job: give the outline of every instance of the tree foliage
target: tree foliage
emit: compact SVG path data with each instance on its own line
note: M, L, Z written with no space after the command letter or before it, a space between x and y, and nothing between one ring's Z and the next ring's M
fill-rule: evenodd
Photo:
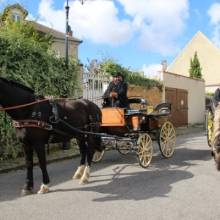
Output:
M193 60L191 57L190 62L190 70L189 68L190 77L195 78L201 79L202 77L202 68L201 68L197 53L196 51L194 54Z
M40 36L33 28L30 24L24 23L15 23L9 22L5 25L0 27L0 76L17 81L35 90L35 93L39 95L51 95L55 97L65 96L69 96L73 97L78 84L76 80L79 66L75 60L69 58L69 68L66 67L64 58L58 58L52 53L51 46L51 40L50 36ZM10 120L2 112L0 115L0 158L16 157L19 154L21 147L15 137L14 131L9 124Z
M132 71L127 68L121 66L121 65L110 59L109 60L105 60L100 64L101 68L102 71L110 75L113 73L120 72L124 77L126 81L130 84L147 87L148 88L157 87L160 89L162 89L162 83L157 80L147 78L143 76L143 73L135 71Z

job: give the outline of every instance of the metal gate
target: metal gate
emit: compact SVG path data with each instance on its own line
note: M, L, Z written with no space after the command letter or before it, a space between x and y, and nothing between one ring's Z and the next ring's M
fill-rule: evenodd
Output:
M83 77L83 98L87 99L95 103L100 107L102 106L102 101L103 103L102 96L108 85L110 81L109 75L105 74L106 73L101 72L100 67L96 60L93 60L84 72Z

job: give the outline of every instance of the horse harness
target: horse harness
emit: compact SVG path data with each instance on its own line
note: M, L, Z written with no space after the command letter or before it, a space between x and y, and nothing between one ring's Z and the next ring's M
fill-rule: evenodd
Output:
M43 121L41 121L28 119L26 120L21 120L17 121L13 120L12 123L13 127L18 128L40 128L46 130L51 131L53 130L53 126L50 124Z
M45 101L49 101L49 103L52 108L52 115L49 116L49 123L41 120L42 113L40 112L42 111L33 111L32 114L32 119L16 120L17 121L13 120L12 123L13 127L16 128L20 129L23 128L37 128L57 133L58 134L65 136L69 136L71 137L72 135L68 133L54 127L55 124L61 123L73 131L79 134L87 135L90 134L96 134L96 133L84 131L84 130L81 129L86 129L94 125L94 123L87 124L84 128L82 128L74 127L64 120L59 117L58 108L56 103L52 100L45 99ZM40 110L39 105L38 106L37 110ZM33 119L33 118L37 118L38 119ZM66 119L65 115L64 118L65 119Z
M31 119L17 120L13 120L12 123L13 127L18 128L38 128L50 131L54 130L52 124L46 122L41 120L42 114L40 108L39 102L34 102L33 105L36 104L37 104L37 106L34 110L31 115ZM53 110L55 108L57 109L56 105L53 101L46 99L44 100L46 101L50 101L48 102L52 105L52 113L53 113L52 117L57 117L57 113L55 116L54 113L57 110ZM51 104L52 102L55 104ZM19 109L19 106L18 107Z

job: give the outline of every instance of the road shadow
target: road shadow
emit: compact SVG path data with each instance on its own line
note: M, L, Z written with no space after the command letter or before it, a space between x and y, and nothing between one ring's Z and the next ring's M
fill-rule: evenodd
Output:
M188 167L199 165L200 162L210 160L211 157L208 150L189 149L179 148L181 149L176 149L176 153L172 158L168 159L164 159L159 155L155 156L151 164L147 170L143 169L139 172L127 172L127 168L131 166L138 166L137 162L129 165L119 165L113 170L114 174L104 175L92 175L90 183L88 185L76 188L68 189L57 189L51 192L55 193L57 192L72 191L94 192L99 193L99 198L94 199L93 201L100 202L112 201L117 200L144 200L156 197L166 197L172 189L172 185L180 181L184 181L188 179L193 178L194 175L189 171ZM131 158L124 157L125 161L128 160L127 163L131 162ZM103 164L108 163L109 158L105 161L104 159ZM112 158L110 163L112 166Z
M56 189L51 192L68 191L92 191L104 194L104 196L95 200L97 201L105 201L119 199L127 199L140 200L154 197L155 196L166 196L172 188L172 184L176 182L191 178L193 178L193 174L187 170L188 167L197 165L203 161L211 160L210 151L208 147L202 150L198 143L195 149L189 148L191 143L193 142L193 137L199 137L204 138L200 133L195 136L188 136L178 142L176 151L172 158L168 159L164 159L161 157L157 147L157 151L149 168L143 169L140 167L134 154L122 155L115 151L108 151L101 162L93 165L92 170L91 183L86 186L78 187L70 189ZM13 200L20 197L20 192L25 180L25 170L18 170L18 171L0 175L0 202ZM70 181L73 174L79 163L79 158L75 158L74 160L68 160L57 163L48 164L48 170L51 180L51 187L56 186L66 181ZM34 167L35 187L37 190L41 183L41 173L38 167ZM113 165L114 166L113 170L113 174L108 176L107 180L101 176L102 170ZM136 169L135 173L126 173L126 168L130 166ZM97 186L92 186L94 184Z
M51 191L51 193L68 192L74 191L93 192L99 193L98 198L93 199L93 201L98 202L102 202L120 200L144 200L156 197L166 197L172 189L172 184L177 183L175 182L186 180L192 178L193 174L188 171L176 170L147 170L143 172L129 173L118 173L114 175L103 176L103 179L102 179L96 180L91 181L88 185L76 188L68 189L56 189ZM95 183L99 185L90 186Z

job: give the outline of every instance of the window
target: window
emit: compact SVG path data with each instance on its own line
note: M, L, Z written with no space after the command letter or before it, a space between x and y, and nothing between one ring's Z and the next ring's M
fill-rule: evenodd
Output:
M16 22L20 21L21 19L21 15L19 13L13 12L12 16L12 20Z

